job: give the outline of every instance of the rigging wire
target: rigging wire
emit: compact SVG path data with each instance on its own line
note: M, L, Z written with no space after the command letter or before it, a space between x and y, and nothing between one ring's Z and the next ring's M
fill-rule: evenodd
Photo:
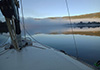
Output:
M21 8L22 18L23 27L24 31L24 36L26 40L26 34L25 27L24 16L23 9L23 5L22 0L20 0L21 4Z
M73 27L71 20L70 13L69 9L68 0L65 0L65 2L68 14L69 18L68 16L69 20L69 21L71 25L71 29L72 33L75 46L76 52L76 56L78 60L78 51L76 41L74 34Z
M20 0L21 2L21 6L22 18L23 23L24 33L25 39L26 37L26 33L34 40L40 44L44 46L46 45L44 45L38 41L32 36L31 35L26 29L25 26L24 18L23 9L22 0ZM76 50L76 55L78 60L78 52L76 42L75 37L73 32L73 28L70 15L68 4L68 1L66 0L65 1L68 13L71 26L71 28L73 36L75 46Z
M36 42L40 44L45 47L49 48L51 48L43 44L34 38L27 30L26 28L25 30L26 32L30 37L32 39ZM21 23L21 25L22 25L22 24Z
M24 31L24 35L26 39L26 33L35 41L43 46L48 47L49 49L49 47L43 44L38 41L32 36L31 35L27 30L25 27L24 17L23 8L22 0L20 0L21 3L21 7L22 19L23 24L22 24Z
M21 9L22 19L22 23L24 24L22 24L24 31L24 35L26 38L26 33L33 39L38 42L38 41L33 38L30 33L26 30L25 25L24 19L23 6L22 0L20 0L21 4Z

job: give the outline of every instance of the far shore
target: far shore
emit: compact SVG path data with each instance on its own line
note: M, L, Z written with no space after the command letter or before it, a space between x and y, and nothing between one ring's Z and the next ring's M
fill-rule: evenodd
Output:
M74 34L77 35L75 34L84 35L96 36L100 36L100 31L75 31L71 32L73 31L70 31L66 32L60 32L62 33L55 32L49 33L52 34L66 34L66 35L70 34Z

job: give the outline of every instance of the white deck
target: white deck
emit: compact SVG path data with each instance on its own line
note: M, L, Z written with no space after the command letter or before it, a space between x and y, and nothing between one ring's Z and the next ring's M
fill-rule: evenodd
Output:
M19 52L13 49L8 50L7 52L2 55L0 55L0 70L93 70L93 69L89 67L74 59L69 56L62 53L51 48L47 48L38 44L39 43L34 43L35 47L33 46L29 46L24 48ZM40 47L37 47L35 46L39 46Z

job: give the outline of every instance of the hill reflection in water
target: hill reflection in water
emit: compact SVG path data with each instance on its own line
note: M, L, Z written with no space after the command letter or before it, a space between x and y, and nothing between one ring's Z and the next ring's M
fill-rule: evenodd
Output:
M84 26L79 27L81 26L75 26L74 23L72 28L71 29L71 25L68 24L68 20L67 23L65 19L62 23L62 19L59 23L58 20L52 20L52 22L49 18L49 21L45 20L35 20L35 22L32 18L32 20L30 19L31 22L28 21L30 20L24 20L26 21L26 25L25 23L27 31L32 35L33 35L34 38L40 42L44 44L54 48L58 50L63 50L68 54L76 57L76 53L75 46L73 39L73 35L74 33L76 43L77 45L78 50L78 54L79 58L88 63L92 65L94 65L94 63L96 63L99 59L100 61L100 55L99 57L100 53L100 28L98 25L97 27L95 26L87 27L89 26L85 27L87 26L84 27ZM0 37L0 42L2 43L1 41L4 41L4 37L3 40L1 36ZM22 31L22 35L23 35L24 29L23 30L22 26L21 24Z

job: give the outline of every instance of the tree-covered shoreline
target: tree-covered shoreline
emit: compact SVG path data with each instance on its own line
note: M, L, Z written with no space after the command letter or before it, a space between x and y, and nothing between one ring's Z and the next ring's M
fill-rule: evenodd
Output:
M7 27L6 22L1 22L0 20L0 33L2 34L3 33L7 33L8 32L8 28Z

